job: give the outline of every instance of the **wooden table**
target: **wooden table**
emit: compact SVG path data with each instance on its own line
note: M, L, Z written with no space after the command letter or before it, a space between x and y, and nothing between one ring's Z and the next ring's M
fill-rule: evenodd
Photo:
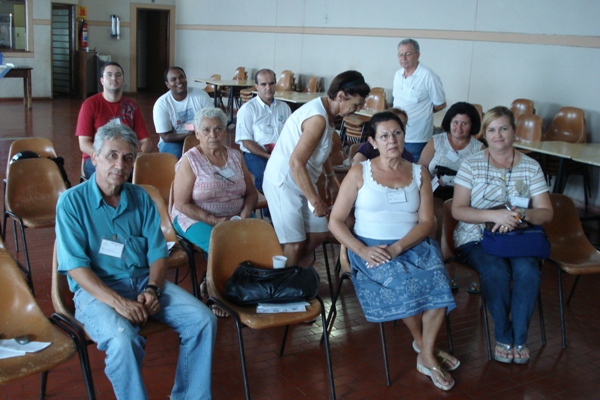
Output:
M32 68L25 66L11 68L4 76L6 78L22 78L23 80L24 105L29 109L32 109L32 93L31 76L31 72Z
M565 160L571 160L585 164L598 166L600 163L600 143L570 143L558 141L521 142L520 142L518 141L514 143L514 147L521 149L532 151L548 155L559 157L559 167L555 184L554 183L553 193L559 193L559 189L562 185L566 175L565 164Z
M194 79L195 82L202 82L208 84L217 86L217 90L215 90L214 95L214 106L217 107L221 98L220 91L220 87L229 87L229 95L227 108L227 112L229 115L228 126L233 120L234 102L234 94L235 88L246 88L254 86L255 82L251 79L241 80L231 80L213 79L209 78L207 79Z

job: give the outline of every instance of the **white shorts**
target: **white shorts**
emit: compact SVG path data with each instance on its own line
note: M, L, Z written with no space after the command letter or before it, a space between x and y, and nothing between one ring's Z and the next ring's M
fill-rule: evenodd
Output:
M270 181L265 179L263 183L263 190L268 203L268 207L277 237L281 244L302 242L306 240L306 233L317 233L328 232L328 221L326 217L317 217L309 210L308 201L299 188L285 183L276 186Z

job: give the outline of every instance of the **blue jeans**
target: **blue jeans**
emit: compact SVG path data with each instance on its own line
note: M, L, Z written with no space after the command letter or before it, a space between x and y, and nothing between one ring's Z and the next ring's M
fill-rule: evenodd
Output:
M408 151L413 157L413 161L414 163L418 163L421 154L423 150L427 143L428 142L420 142L418 143L405 143L404 145L404 149Z
M183 146L183 142L165 142L163 141L158 144L158 148L160 153L169 153L174 155L179 159L181 158L182 154Z
M179 355L174 386L171 393L171 399L211 399L211 370L213 349L216 336L216 317L209 308L183 289L169 282L165 282L160 300L161 311L152 317L168 325L178 333L180 338ZM132 324L108 305L97 300L81 288L75 293L76 318L85 325L86 331L97 344L98 349L106 352L105 372L112 385L117 399L148 399L142 377L141 368L145 350L145 339L138 334L140 327ZM137 278L124 279L107 285L125 298L134 300L145 287L148 281L148 275Z
M248 168L252 174L255 178L255 187L259 192L263 193L263 179L264 173L267 163L267 159L260 156L255 155L251 153L243 152L243 156L246 164Z
M482 292L495 325L494 333L497 342L516 346L525 344L528 337L528 329L538 296L541 279L541 272L537 259L533 257L516 257L506 258L488 255L483 249L480 243L468 243L457 248L458 259L465 262L476 270L480 276Z

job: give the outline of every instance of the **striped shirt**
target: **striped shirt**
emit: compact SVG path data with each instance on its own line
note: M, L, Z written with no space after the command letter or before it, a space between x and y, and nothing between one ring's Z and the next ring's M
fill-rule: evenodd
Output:
M462 164L453 183L471 190L471 207L478 209L487 209L495 207L507 202L511 203L511 198L516 197L532 198L549 190L540 165L533 159L523 154L520 155L520 161L510 169L497 168L489 161L486 150L468 157ZM459 222L454 233L455 247L471 242L481 240L485 224L475 224Z

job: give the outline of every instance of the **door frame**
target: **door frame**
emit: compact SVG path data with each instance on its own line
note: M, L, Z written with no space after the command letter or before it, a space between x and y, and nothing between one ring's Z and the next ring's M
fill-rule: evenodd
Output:
M130 79L129 92L137 93L138 80L137 61L137 20L138 10L158 10L167 11L169 16L168 31L168 55L169 65L174 65L175 30L175 24L174 20L176 5L163 5L140 3L130 3Z

